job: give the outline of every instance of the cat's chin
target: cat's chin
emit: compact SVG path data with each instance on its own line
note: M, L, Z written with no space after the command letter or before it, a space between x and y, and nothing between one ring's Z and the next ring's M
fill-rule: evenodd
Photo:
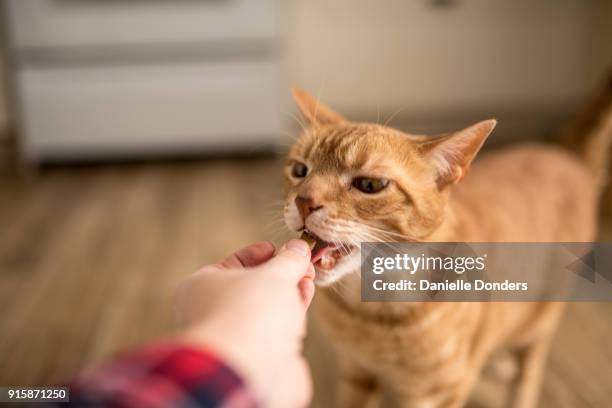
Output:
M360 269L360 260L361 258L359 249L355 249L349 254L338 259L333 267L329 268L324 268L319 265L315 264L315 271L316 273L314 281L317 286L330 286L339 281L350 274L357 273Z

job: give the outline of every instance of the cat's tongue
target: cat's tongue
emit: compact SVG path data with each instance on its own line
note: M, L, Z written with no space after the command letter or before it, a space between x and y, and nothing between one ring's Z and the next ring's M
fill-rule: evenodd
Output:
M323 258L327 258L331 256L333 252L337 249L336 245L332 244L322 241L318 241L314 247L311 252L311 263L315 264Z

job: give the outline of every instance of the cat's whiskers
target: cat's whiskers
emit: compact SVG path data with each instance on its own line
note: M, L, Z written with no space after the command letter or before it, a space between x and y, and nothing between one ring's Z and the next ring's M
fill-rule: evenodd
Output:
M264 224L264 229L270 228L273 227L282 227L280 226L284 225L284 219L280 218L281 219L274 219Z
M387 242L383 239L371 234L367 232L364 232L364 234L363 238L360 238L361 242L375 242L380 243L386 246L392 250L396 250L396 249L391 243ZM385 255L382 251L382 250L377 247L372 247L371 249L376 253L380 255Z
M348 220L327 218L324 223L316 225L319 233L327 237L334 237L327 240L335 244L343 255L347 255L352 251L351 247L359 247L362 242L375 242L383 244L391 250L398 250L397 246L390 242L388 242L390 237L394 235L400 236L404 239L410 241L419 241L413 237L374 227L367 224ZM377 249L373 249L378 253L383 254Z
M381 242L390 237L395 236L409 241L422 242L422 240L414 237L375 227L368 224L362 223L356 221L348 220L343 220L339 219L333 221L338 225L336 228L346 227L345 231L350 231L352 232L356 229L364 230L369 238L375 238L376 242Z
M370 235L370 242L376 242L382 244L389 249L394 252L400 252L401 248L397 245L399 243L395 242L390 242L386 240L386 237L378 237L377 235L374 234ZM371 247L372 251L373 249L377 254L381 255L385 255L384 253L377 249L379 247Z
M355 221L350 221L356 225L354 226L359 226L367 229L368 231L375 232L382 234L382 238L386 238L386 236L392 236L405 239L409 241L422 242L424 241L413 236L408 235L399 233L385 229L380 228L373 226L369 224L357 222Z
M271 241L275 241L280 238L285 239L287 236L287 229L280 226L278 226L273 228L271 226L264 230L266 231L266 235L269 235Z
M303 132L307 133L307 128L305 124L296 116L290 112L283 111L282 113L287 115L296 121L300 126Z
M395 117L397 115L408 108L408 106L404 106L396 110L385 122L383 126L388 126L389 124Z
M341 235L343 239L337 238L335 243L338 242L345 248L347 243L351 246L358 247L363 242L373 241L376 242L383 242L383 238L367 230L363 224L355 223L353 225L342 220L328 220L327 226L330 233L337 237Z
M341 222L337 222L341 220L329 220L331 225L327 225L331 233L335 236L342 234L342 240L336 239L330 242L336 245L343 256L347 256L351 254L354 248L359 248L362 242L380 242L388 246L390 245L382 239L364 229L364 225L359 225L357 229L353 228L342 228L344 227ZM374 248L374 250L377 254L384 255L378 248ZM350 234L345 234L350 231Z
M282 217L282 213L278 210L283 210L283 212L286 205L287 204L283 201L279 200L277 201L270 201L265 205L264 206L265 211L275 211L274 215L278 215L279 213Z
M293 133L281 131L280 134L287 137L287 139L281 139L276 142L277 147L281 147L283 148L282 152L285 153L289 150L289 148L299 140L299 136L297 136ZM289 139L291 140L286 140Z

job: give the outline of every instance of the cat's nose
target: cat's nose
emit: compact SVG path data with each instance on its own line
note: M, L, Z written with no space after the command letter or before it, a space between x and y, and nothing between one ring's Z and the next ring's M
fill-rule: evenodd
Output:
M313 200L312 197L306 196L302 196L298 195L295 199L295 203L301 216L304 221L308 215L309 215L313 212L323 208L323 206Z

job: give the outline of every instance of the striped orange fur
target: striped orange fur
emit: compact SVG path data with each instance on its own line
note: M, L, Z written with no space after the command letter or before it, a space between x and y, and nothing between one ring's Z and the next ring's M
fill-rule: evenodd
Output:
M436 137L408 134L379 124L351 122L303 91L294 90L296 102L309 123L289 153L286 169L286 194L285 219L290 229L299 230L305 227L322 239L349 248L363 241L591 241L595 238L600 175L569 151L539 144L526 144L487 154L472 164L473 159L495 125L495 120L483 121L460 131ZM336 349L341 367L337 406L349 408L364 406L379 393L383 385L393 391L400 407L463 407L482 371L493 355L509 350L515 357L520 369L511 406L521 408L536 407L539 386L550 341L563 310L563 303L361 303L359 287L359 255L356 250L348 252L331 268L317 268L317 282L320 286L316 303L317 315ZM389 184L379 192L370 194L357 190L351 182L360 177L389 180ZM586 139L609 142L611 129L603 127ZM312 212L305 214L295 207L297 197L312 204ZM304 177L294 175L295 162L303 164L308 171Z

